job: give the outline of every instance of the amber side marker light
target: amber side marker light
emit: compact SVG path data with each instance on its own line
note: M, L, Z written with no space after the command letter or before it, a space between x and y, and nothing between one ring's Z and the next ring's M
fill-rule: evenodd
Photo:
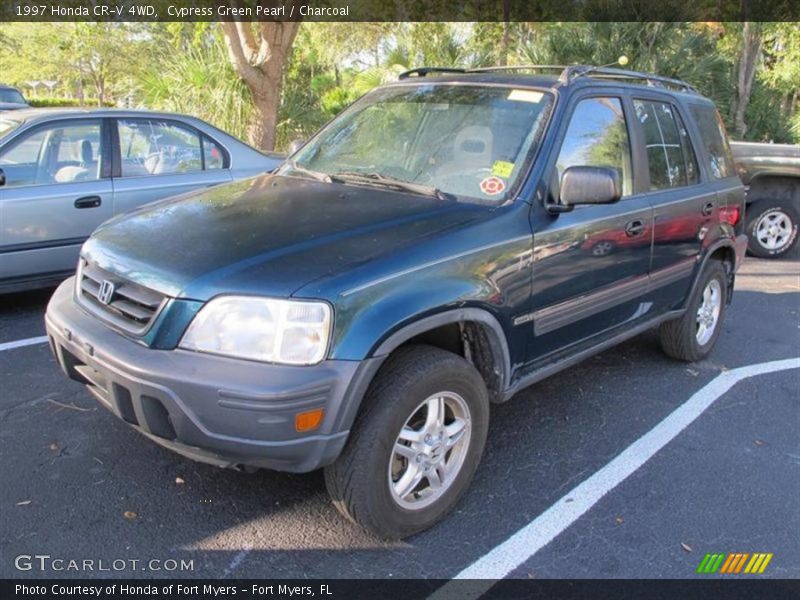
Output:
M297 414L295 418L295 427L297 432L307 432L316 429L321 424L324 414L324 409L319 408L313 410L300 413Z

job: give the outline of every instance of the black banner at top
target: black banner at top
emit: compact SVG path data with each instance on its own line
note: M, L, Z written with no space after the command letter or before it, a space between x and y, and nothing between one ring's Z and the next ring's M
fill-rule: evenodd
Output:
M800 15L800 1L796 0L226 0L4 0L0 6L0 21L44 22L49 21L150 21L323 21L340 22L509 21L610 21L796 21Z

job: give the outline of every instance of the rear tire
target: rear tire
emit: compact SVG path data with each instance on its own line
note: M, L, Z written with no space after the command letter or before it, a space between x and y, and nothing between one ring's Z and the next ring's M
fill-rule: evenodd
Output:
M789 252L797 243L799 218L796 207L788 200L761 200L751 204L748 208L748 212L745 230L748 236L748 250L752 255L762 258L776 258Z
M727 274L723 263L717 260L711 259L700 276L697 286L688 302L686 311L680 318L663 323L659 330L660 339L663 351L670 357L684 361L698 361L707 357L712 350L720 334L727 307Z
M324 469L326 486L335 506L348 518L378 536L389 539L400 539L427 529L443 518L463 496L479 464L488 431L489 401L485 383L475 368L460 356L437 348L419 345L400 349L387 360L368 390L361 413L354 424L347 444L337 461Z

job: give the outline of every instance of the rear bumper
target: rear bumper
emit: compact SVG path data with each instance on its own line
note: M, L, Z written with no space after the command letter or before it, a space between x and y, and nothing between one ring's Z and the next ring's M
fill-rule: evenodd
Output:
M742 234L737 236L734 241L735 255L736 255L734 268L734 272L738 271L739 268L744 260L746 251L747 249L748 239L746 235Z
M69 279L58 288L47 309L46 325L52 348L61 367L68 376L83 383L105 408L157 443L193 459L225 467L244 465L296 472L307 472L333 462L343 448L354 416L367 385L379 363L377 359L362 361L325 361L317 366L301 367L265 364L181 350L155 350L117 333L77 306L73 299L74 279ZM326 414L319 428L307 435L295 431L295 414L322 407Z

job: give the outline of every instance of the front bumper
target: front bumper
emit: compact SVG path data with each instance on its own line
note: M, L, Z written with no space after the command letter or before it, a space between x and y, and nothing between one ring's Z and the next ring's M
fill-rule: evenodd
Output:
M80 308L73 299L74 277L59 286L49 304L46 316L46 327L51 346L61 367L69 377L83 383L104 407L154 441L190 458L224 467L249 466L296 472L307 472L333 462L342 450L362 396L381 360L351 361L330 360L311 367L272 365L181 350L160 350L149 348L112 330ZM295 431L295 414L323 407L326 414L319 428L307 435Z

